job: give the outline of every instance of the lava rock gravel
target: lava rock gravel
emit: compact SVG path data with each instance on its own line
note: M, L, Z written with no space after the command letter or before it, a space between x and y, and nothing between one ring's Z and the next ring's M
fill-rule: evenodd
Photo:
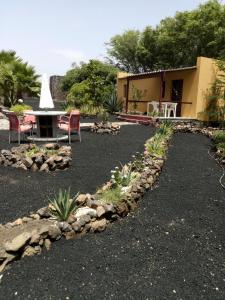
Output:
M39 256L26 258L12 264L10 268L4 273L0 285L0 299L129 299L210 299L225 299L224 249L225 243L224 225L225 209L224 191L221 187L218 180L222 170L208 154L210 140L202 135L184 134L176 134L173 139L165 165L156 188L146 193L135 213L111 225L105 232L98 234L88 234L80 239L67 241L63 239L55 243L49 252L44 252Z

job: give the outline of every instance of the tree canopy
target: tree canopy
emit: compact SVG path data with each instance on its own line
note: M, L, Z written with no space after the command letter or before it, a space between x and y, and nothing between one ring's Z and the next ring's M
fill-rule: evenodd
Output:
M67 94L67 99L72 102L78 107L82 105L89 103L98 106L103 104L105 95L109 93L112 89L112 87L116 82L116 76L118 69L110 64L102 62L98 60L91 60L87 63L83 63L79 66L75 65L73 69L69 70L66 75L62 81L62 88Z
M148 26L142 32L135 30L129 30L119 35L114 36L107 45L108 57L111 63L123 70L136 73L156 69L163 68L189 66L195 65L197 56L203 56L220 59L225 59L225 5L221 4L218 0L211 0L201 5L196 9L191 11L177 12L174 17L165 18L154 28Z
M23 61L20 57L16 56L16 51L4 51L4 50L0 52L0 97L2 97L4 101L4 105L10 106L16 103L19 98L21 98L23 93L27 93L30 95L37 95L40 89L40 84L38 81L38 76L35 71L33 67L28 65L28 63Z

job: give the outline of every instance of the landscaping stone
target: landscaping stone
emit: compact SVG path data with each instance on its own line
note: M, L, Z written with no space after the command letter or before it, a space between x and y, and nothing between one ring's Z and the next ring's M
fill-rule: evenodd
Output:
M26 247L22 255L22 257L28 256L32 256L40 253L41 252L41 248L39 247L40 248L33 247L29 245L27 246Z
M8 240L3 243L3 247L8 253L8 251L12 252L16 252L17 251L25 245L27 241L31 238L31 233L27 232L23 232L18 235L14 237L13 238Z
M34 149L38 149L35 144L31 144L21 145L17 147L12 147L11 151L3 149L0 153L0 164L7 166L11 166L15 168L20 168L26 170L38 171L38 170L46 172L58 170L63 170L69 167L71 162L71 146L63 146L61 147L57 144L51 143L40 147L38 152L35 152L29 156L27 151ZM57 151L52 154L50 152L45 152L45 150L51 151Z
M113 124L110 122L101 122L97 123L93 123L95 124L91 127L91 131L97 133L102 134L106 133L107 134L117 135L120 130L120 125Z
M44 247L48 250L50 250L51 245L51 241L49 239L45 239L44 242Z
M85 207L78 208L75 214L75 216L79 221L79 217L80 218L85 215L90 215L92 217L96 217L97 215L97 214L96 210L91 208L87 206Z
M104 230L105 230L106 226L107 226L107 222L105 218L104 219L98 220L95 221L91 223L90 231L91 230L93 232L100 232Z
M40 217L45 218L47 218L51 216L50 209L47 205L46 207L43 207L38 210L37 213L38 215L39 213Z
M76 203L79 205L84 204L88 198L87 195L88 194L82 194L78 195L78 197L76 199Z
M98 206L96 210L98 218L99 217L100 217L105 214L106 211L105 210L103 206Z

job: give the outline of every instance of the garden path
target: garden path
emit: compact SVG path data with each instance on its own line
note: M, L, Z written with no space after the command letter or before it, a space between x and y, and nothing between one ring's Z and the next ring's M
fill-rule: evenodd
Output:
M224 199L225 193L219 184L218 179L221 173L220 168L213 159L209 157L207 152L210 145L210 140L204 136L191 134L176 134L173 139L164 168L159 180L159 186L155 189L146 193L137 211L132 215L114 224L104 232L100 234L89 234L80 239L67 241L62 240L54 244L51 250L34 257L24 259L13 264L9 270L4 273L0 287L0 294L7 299L25 299L153 299L225 299L224 251L225 241L225 203Z

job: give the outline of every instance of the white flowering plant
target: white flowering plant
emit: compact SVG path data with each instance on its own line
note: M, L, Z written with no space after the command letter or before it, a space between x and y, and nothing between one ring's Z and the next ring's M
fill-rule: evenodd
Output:
M136 172L132 171L133 166L132 163L128 163L130 164L121 165L121 171L117 166L114 171L113 169L111 172L111 179L112 185L114 188L117 187L128 187L130 184L132 182L138 178L140 176L138 172Z

